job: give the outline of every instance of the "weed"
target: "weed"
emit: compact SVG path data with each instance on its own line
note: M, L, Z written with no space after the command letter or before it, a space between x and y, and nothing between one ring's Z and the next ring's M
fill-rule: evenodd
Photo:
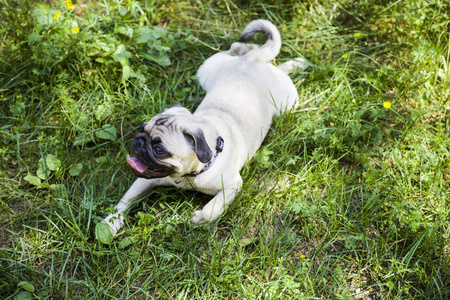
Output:
M450 296L449 213L450 154L448 110L450 83L449 4L444 1L287 1L159 1L109 0L104 2L0 0L0 252L0 298L15 299L320 299L446 299ZM197 107L204 94L197 85L195 72L206 58L236 41L245 25L252 19L267 18L279 27L284 44L275 64L303 55L310 61L311 69L291 75L299 90L299 108L276 119L262 147L242 172L244 189L225 215L202 230L188 223L191 213L210 198L204 195L168 188L156 189L126 216L126 227L107 245L96 240L94 226L103 219L135 179L124 160L137 126L177 100L190 109Z

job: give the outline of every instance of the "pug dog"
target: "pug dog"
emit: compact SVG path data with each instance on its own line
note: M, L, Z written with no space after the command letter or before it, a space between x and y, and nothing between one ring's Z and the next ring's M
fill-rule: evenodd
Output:
M298 94L293 82L287 74L295 70L308 67L306 61L302 59L287 62L277 67L270 63L279 53L281 46L281 38L276 26L266 20L255 20L247 25L238 41L232 44L228 51L215 54L206 60L199 69L197 74L200 85L208 93L193 114L178 103L166 109L141 126L131 145L132 156L127 155L127 161L138 178L132 185L115 207L115 212L109 215L102 221L109 226L114 236L124 224L124 215L135 201L141 198L157 186L173 186L185 189L199 191L214 197L203 208L194 212L191 219L193 224L203 224L217 219L227 208L241 189L242 181L240 170L251 159L262 143L269 129L273 117L293 108L297 104ZM261 46L243 43L253 37L259 31L267 36L266 42Z

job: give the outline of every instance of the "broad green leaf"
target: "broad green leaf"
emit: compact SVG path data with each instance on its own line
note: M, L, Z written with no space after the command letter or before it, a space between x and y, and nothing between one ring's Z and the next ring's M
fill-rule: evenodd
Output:
M92 251L92 255L93 254L98 257L101 257L107 255L107 252L103 251L94 251L96 250Z
M154 57L154 61L163 66L168 66L172 63L171 62L168 56L167 55L163 55L163 56L155 58Z
M128 10L123 6L121 5L117 8L119 8L119 12L121 16L125 16L128 12Z
M125 52L126 50L125 46L121 44L119 45L118 45L115 52L113 53L116 54L121 54Z
M40 186L41 184L41 179L39 177L29 174L23 178L31 184L36 186Z
M103 163L107 161L108 160L107 157L103 156L97 158L94 160L98 163Z
M150 41L150 40L155 41L161 37L166 35L167 34L167 30L163 28L157 27L155 27L151 28L146 26L142 26L135 30L136 36L135 40L139 43Z
M128 60L127 56L122 53L118 54L113 54L113 56L112 56L114 60L114 61L118 62L123 66L127 65L128 64Z
M125 238L124 239L120 241L119 246L122 250L123 249L127 247L132 244L133 244L139 240L135 237L127 237Z
M40 35L37 33L34 32L32 33L28 36L28 44L32 44L32 43L40 41L42 39Z
M39 290L37 293L37 295L39 298L43 298L48 296L51 294L47 291L49 290L43 289Z
M26 291L22 291L20 292L16 295L14 296L14 300L32 300L33 298L32 294L30 292Z
M48 179L51 173L51 171L46 163L44 158L40 158L38 162L38 169L36 173L36 174L40 179L44 180Z
M108 125L105 125L99 130L95 132L95 136L100 139L114 141L117 139L117 132L114 126L110 125L106 124Z
M21 102L16 102L10 106L10 111L15 115L21 115L23 112L26 106L25 103Z
M134 37L133 36L133 29L131 27L125 26L118 26L115 30L115 31L120 33L130 38Z
M101 122L113 113L113 109L112 105L103 104L96 106L94 113L97 120Z
M136 36L135 41L139 43L141 43L146 42L151 40L154 41L158 38L155 33L153 29L146 26L141 26L135 30Z
M78 176L80 174L83 167L83 164L82 163L78 163L74 165L69 169L69 175L74 176Z
M91 137L87 135L83 135L83 136L76 137L74 142L73 145L74 146L83 146L88 143L92 141L92 139Z
M239 245L240 247L244 247L253 243L258 239L256 238L243 238L239 240Z
M61 165L61 161L54 155L52 154L48 154L45 159L46 164L48 168L49 169L53 171L57 170Z
M142 53L141 56L142 57L155 62L163 66L168 66L172 63L171 62L168 56L164 55L163 55L159 57L154 56L149 54Z
M41 27L46 26L51 24L55 21L54 16L48 9L48 8L42 5L38 5L38 6L33 8L32 13L32 15L36 21L36 24Z
M128 57L129 59L132 55L131 52L127 51L126 50L125 46L121 45L119 45L116 50L112 56L114 60L118 62L123 66L128 64Z
M49 187L51 190L55 192L61 196L67 196L67 189L65 185L63 184L51 184Z
M131 75L131 70L130 66L126 65L123 66L122 75L122 79L121 77L122 82L125 82Z
M23 281L19 283L18 286L29 292L34 293L35 289L33 285L30 283L26 281Z
M39 178L43 180L47 180L49 177L51 173L51 172L47 167L39 166L38 170L37 170L36 174Z
M111 244L113 239L113 235L112 235L110 227L106 224L102 222L98 222L95 229L96 238L101 242L104 244Z
M98 49L102 50L107 53L105 54L110 54L114 52L115 51L115 47L114 44L108 44L104 42L98 42L94 44Z

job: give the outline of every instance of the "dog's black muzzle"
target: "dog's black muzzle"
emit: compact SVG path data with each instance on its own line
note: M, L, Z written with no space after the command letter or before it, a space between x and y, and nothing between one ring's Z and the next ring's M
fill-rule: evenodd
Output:
M136 176L145 178L149 179L154 178L160 178L168 176L174 172L174 167L167 163L162 162L161 159L166 159L172 156L161 144L161 141L157 139L152 141L148 134L144 133L138 133L132 142L131 147L131 151L136 158L143 164L148 167L143 173L133 169Z

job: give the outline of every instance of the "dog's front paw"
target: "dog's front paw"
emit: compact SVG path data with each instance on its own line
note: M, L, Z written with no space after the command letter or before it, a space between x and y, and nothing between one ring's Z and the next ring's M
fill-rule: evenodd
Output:
M102 222L106 224L110 227L112 235L115 236L120 229L124 226L124 218L122 214L111 214L102 221Z
M202 210L198 210L194 212L191 218L191 222L195 224L203 224L209 221L204 218Z

